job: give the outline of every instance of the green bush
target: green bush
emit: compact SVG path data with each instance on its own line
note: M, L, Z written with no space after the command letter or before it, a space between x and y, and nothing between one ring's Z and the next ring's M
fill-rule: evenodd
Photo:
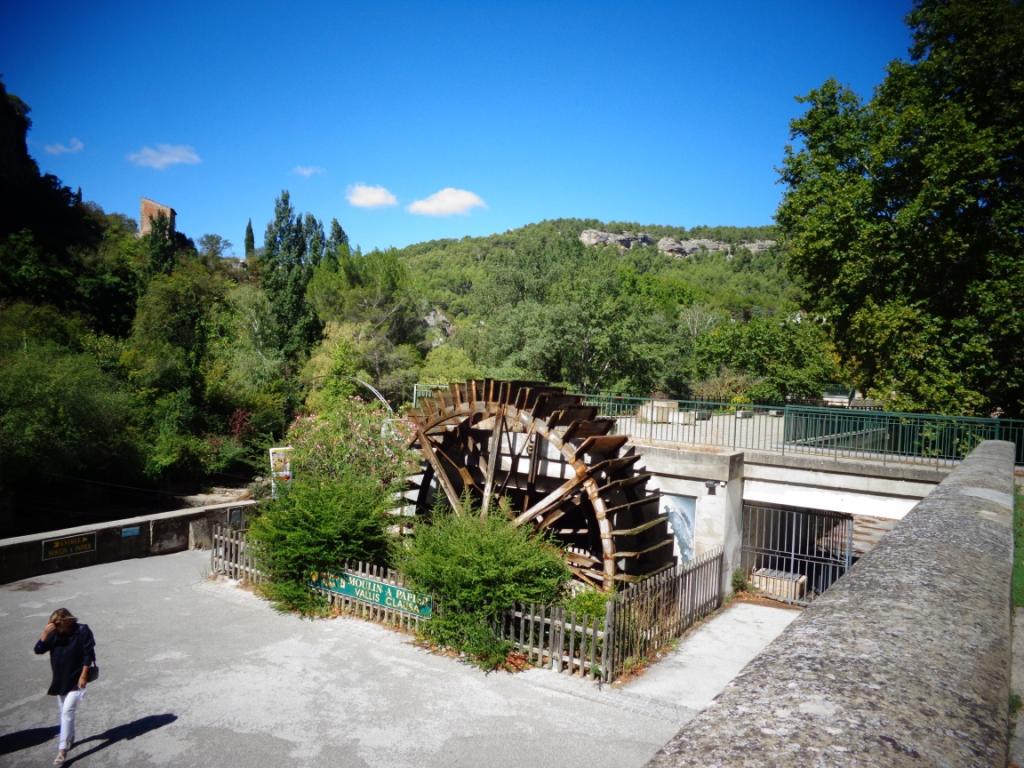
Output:
M288 430L287 443L293 447L291 466L296 478L311 477L332 478L343 472L358 473L375 477L381 485L396 488L405 483L407 477L416 472L418 466L404 439L393 429L386 426L389 415L379 403L368 403L357 397L338 399L326 412L296 418ZM398 422L390 422L390 427L400 427Z
M334 478L299 478L279 488L278 497L267 504L265 510L250 526L247 539L254 548L258 566L269 578L269 584L263 587L264 594L283 610L296 610L306 614L320 612L324 602L306 587L310 571L339 571L347 560L360 560L378 564L386 562L389 540L386 529L390 521L385 512L395 504L391 493L374 478L366 474L344 473Z
M752 586L748 580L746 572L742 568L738 568L733 571L731 578L731 583L733 591L737 593L752 591Z
M395 549L397 565L412 587L432 595L438 608L426 629L427 636L436 643L463 651L482 667L493 668L504 660L508 648L494 636L492 626L502 612L517 602L551 603L557 601L571 575L558 548L528 528L513 526L502 514L482 518L470 509L463 516L435 509L432 525L418 525L414 537Z
M615 595L611 593L588 589L576 594L564 601L563 606L565 611L600 619L605 618L607 602Z

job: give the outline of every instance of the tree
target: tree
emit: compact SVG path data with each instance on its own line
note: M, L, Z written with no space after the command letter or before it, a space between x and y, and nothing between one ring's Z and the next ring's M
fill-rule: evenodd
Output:
M299 477L281 489L277 498L270 501L248 530L247 539L254 548L259 566L268 577L268 583L261 585L261 591L281 609L315 614L323 609L323 600L312 593L307 584L311 571L339 573L347 562L359 560L382 564L386 561L389 544L387 527L393 520L386 513L394 503L393 494L371 476L349 470L333 478Z
M275 217L267 226L263 251L257 255L257 265L262 287L269 299L276 322L281 332L281 348L287 358L294 360L305 354L319 336L321 326L312 307L306 301L306 291L315 267L319 262L325 242L322 225L308 213L305 218L295 212L290 202L290 194L285 190L275 202Z
M0 490L7 491L17 486L23 488L54 483L48 475L91 473L128 477L133 476L136 463L135 402L123 384L102 368L97 358L83 349L86 334L81 324L49 307L38 307L17 303L0 310L0 456Z
M745 402L783 403L788 399L817 399L825 389L839 378L839 370L830 344L822 328L804 318L798 321L773 318L755 318L746 323L737 322L721 323L696 339L691 360L695 394L703 399L722 400L741 400Z
M419 375L420 381L424 383L443 384L454 382L464 382L481 376L481 372L464 350L449 343L445 343L433 348L427 355Z
M807 290L813 308L830 320L840 352L862 386L898 409L983 414L998 408L1011 415L1024 414L1024 359L1019 346L1024 333L1024 314L1012 310L1024 290L1024 69L1024 4L1011 0L918 0L907 20L914 32L909 62L894 61L872 99L866 103L832 80L801 99L809 110L791 123L791 136L800 144L787 147L781 177L788 187L777 215L790 251L789 264Z
M332 218L330 225L330 234L327 242L326 257L337 259L341 249L349 249L349 237L336 218Z
M232 248L232 243L218 234L210 234L205 234L199 238L199 255L203 258L211 262L215 263L220 259L226 256Z
M143 239L147 259L148 275L169 275L182 257L196 256L196 250L193 242L183 234L174 230L166 214L162 211L155 217L151 218L151 230Z
M248 261L255 257L255 244L251 218L247 222L244 239L245 259Z
M431 595L439 606L425 631L437 643L463 650L479 665L488 669L501 665L509 649L494 635L494 627L502 612L518 603L552 603L560 598L572 575L560 551L549 539L535 533L530 526L515 527L509 520L507 504L503 508L504 513L482 517L467 505L466 513L461 515L436 509L430 524L418 523L413 538L396 548L397 566L413 587Z

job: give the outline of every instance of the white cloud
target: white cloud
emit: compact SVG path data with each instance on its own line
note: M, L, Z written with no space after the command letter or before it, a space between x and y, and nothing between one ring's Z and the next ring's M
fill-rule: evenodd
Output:
M55 155L78 153L84 149L84 143L76 137L72 137L67 145L61 144L60 143L47 145L44 148L47 153Z
M422 200L418 200L409 205L408 209L410 213L432 216L448 216L458 214L466 214L472 209L478 207L486 207L485 202L476 194L467 190L447 187Z
M364 208L373 208L397 205L397 199L388 189L382 186L375 186L357 183L348 187L346 191L346 199L353 206Z
M292 169L292 173L308 178L314 175L325 173L325 169L314 166L303 166L299 165Z
M179 145L159 144L155 149L147 146L127 156L129 161L139 166L154 168L160 170L175 164L197 164L201 162L200 157L191 146Z

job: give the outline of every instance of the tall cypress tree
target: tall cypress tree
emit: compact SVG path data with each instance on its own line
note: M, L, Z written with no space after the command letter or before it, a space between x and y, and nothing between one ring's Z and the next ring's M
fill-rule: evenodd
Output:
M254 235L251 221L251 217L248 221L245 233L244 245L245 257L247 261L253 258L255 251Z

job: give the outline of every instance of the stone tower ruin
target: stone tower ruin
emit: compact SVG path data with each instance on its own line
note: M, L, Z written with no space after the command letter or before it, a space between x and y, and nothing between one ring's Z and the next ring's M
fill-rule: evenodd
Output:
M140 221L139 236L144 236L150 233L153 220L157 219L160 214L166 216L169 222L170 230L173 234L175 230L175 223L176 211L172 208L147 198L141 198Z

